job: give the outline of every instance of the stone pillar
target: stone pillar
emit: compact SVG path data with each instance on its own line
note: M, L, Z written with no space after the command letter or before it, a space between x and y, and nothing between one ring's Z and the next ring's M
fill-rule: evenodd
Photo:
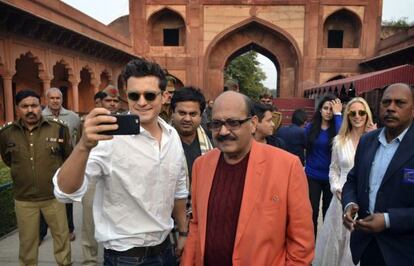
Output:
M91 87L93 91L93 94L92 95L96 94L99 90L99 84L98 80L94 78L93 80L91 77L90 84L91 82Z
M51 83L51 79L49 78L42 78L43 87L43 91L41 95L41 101L45 106L46 102L46 92L50 87Z
M78 84L80 83L74 82L72 84L72 94L73 100L72 98L73 104L73 111L75 112L79 112L79 97Z
M3 76L3 83L5 102L5 119L7 122L15 120L14 119L14 115L13 111L14 105L13 107L14 99L13 101L12 81L12 76Z

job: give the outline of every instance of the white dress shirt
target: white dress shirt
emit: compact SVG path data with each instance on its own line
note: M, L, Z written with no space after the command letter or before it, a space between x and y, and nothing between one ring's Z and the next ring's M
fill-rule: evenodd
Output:
M84 182L79 190L71 194L63 193L57 185L57 172L53 178L55 188L54 192L57 199L64 202L71 201L80 201L87 189L88 180L96 178L96 190L93 205L93 213L95 224L95 237L98 242L102 242L105 248L121 251L127 250L133 247L152 246L162 243L166 238L173 227L173 221L171 217L175 199L185 199L188 194L186 186L186 169L184 153L179 136L175 129L159 118L162 131L161 146L142 126L140 135L120 136L115 136L112 140L100 142L91 152L87 164Z

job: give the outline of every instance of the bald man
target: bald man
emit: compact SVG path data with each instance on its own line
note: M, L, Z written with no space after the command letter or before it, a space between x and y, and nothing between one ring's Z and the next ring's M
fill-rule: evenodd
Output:
M297 157L279 149L255 141L252 135L258 123L257 117L253 115L250 99L241 94L230 90L220 95L215 101L212 112L212 121L208 124L217 148L196 160L193 167L192 182L193 217L190 223L189 235L182 260L182 265L309 265L313 257L314 239L311 207L309 202L306 178L301 163Z
M391 85L385 90L380 103L380 118L384 127L368 133L361 137L356 151L354 168L349 172L342 194L342 206L345 206L343 221L345 226L352 231L350 243L353 261L356 265L359 261L361 266L373 265L377 266L386 265L414 265L414 128L413 124L414 108L414 96L413 89L407 84L398 83Z

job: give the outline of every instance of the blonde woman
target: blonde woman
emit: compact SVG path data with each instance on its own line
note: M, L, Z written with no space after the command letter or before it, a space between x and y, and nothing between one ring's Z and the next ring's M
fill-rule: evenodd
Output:
M312 265L340 266L353 265L349 244L350 232L342 225L342 208L340 200L343 186L346 181L347 175L354 164L354 155L360 138L363 134L376 128L372 120L372 114L366 101L360 97L355 97L347 105L345 109L342 124L338 134L334 139L332 149L332 155L329 174L330 189L334 196L327 211L324 223L317 238L316 243L315 259Z

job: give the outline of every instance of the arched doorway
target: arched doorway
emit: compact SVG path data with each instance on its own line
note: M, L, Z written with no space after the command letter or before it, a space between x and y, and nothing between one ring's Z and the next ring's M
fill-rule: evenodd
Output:
M81 80L78 86L79 96L79 112L81 113L85 113L89 111L90 107L92 107L93 106L94 88L92 84L92 73L90 69L84 66L80 72L80 78Z
M14 89L13 94L13 99L17 91L25 89L31 89L35 91L40 95L42 95L42 82L39 76L39 63L34 56L30 53L26 53L25 55L21 55L16 61L16 72L12 80Z
M51 81L51 87L54 87L59 88L62 93L63 97L63 101L62 103L63 107L68 109L72 109L73 105L72 100L72 90L71 92L72 85L70 81L69 80L69 70L67 66L63 60L62 60L58 62L53 66L53 78Z
M324 25L324 47L329 48L357 48L360 46L362 22L357 15L351 11L347 9L340 9L332 14L325 20Z
M37 58L33 56L30 52L20 56L16 61L16 72L13 77L12 80L13 106L15 104L14 100L16 93L22 90L26 89L30 89L37 92L41 96L43 96L43 88L42 81L39 76L40 69L39 65L41 64ZM46 104L42 102L42 105ZM16 112L14 115L16 116Z
M278 69L278 90L281 97L291 97L298 96L299 89L299 82L301 74L300 63L300 52L293 38L286 32L274 25L257 18L252 18L234 26L218 35L212 42L207 49L204 73L204 88L208 88L208 93L207 98L216 97L223 89L223 79L224 69L229 59L249 50L256 50L270 59L274 62Z
M276 57L269 51L255 43L251 43L241 48L232 54L227 60L225 67L225 79L232 79L237 81L241 92L254 99L258 98L259 95L265 91L269 91L269 89L276 90L276 96L278 96L278 87L279 83L277 74L279 71L280 67ZM262 73L265 77L266 76L261 66L260 58L263 58L273 64L273 73L268 73L276 79L274 83L267 87L259 79Z
M148 39L151 46L184 46L186 39L186 28L184 20L179 13L168 8L165 8L152 14L148 21Z
M100 79L99 90L102 90L106 88L110 83L110 76L108 72L108 71L104 70L106 71L103 71L100 75Z

